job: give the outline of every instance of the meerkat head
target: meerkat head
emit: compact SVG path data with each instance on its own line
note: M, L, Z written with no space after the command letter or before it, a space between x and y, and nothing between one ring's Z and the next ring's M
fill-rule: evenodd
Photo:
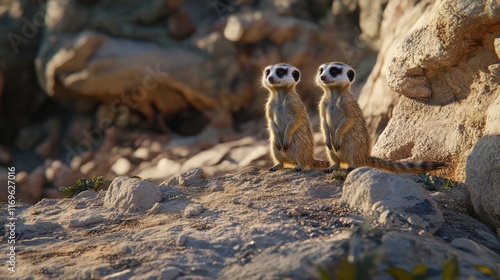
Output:
M270 65L265 68L263 72L262 79L262 85L269 89L280 88L287 88L294 87L300 80L300 71L293 66L283 63L279 63L281 64Z
M344 87L349 86L354 81L355 75L355 71L350 66L343 63L337 62L332 62L320 65L317 73L315 79L316 84L321 87L331 88L332 87Z

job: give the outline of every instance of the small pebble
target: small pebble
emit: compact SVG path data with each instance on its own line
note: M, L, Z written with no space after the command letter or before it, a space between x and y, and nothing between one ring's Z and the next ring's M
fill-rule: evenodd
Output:
M160 278L161 279L175 279L180 274L180 270L176 267L170 266L172 267L167 267L161 271Z
M184 247L187 243L187 236L183 234L180 234L177 239L176 242L176 246L180 247Z

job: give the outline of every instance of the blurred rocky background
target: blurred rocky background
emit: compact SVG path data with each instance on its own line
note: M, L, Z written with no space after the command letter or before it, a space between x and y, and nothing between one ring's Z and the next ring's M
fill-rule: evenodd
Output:
M17 197L27 202L34 202L44 197L58 197L57 187L71 184L80 177L96 175L111 179L119 175L134 175L160 182L171 175L201 166L210 177L250 166L268 166L267 134L263 120L263 107L268 93L259 86L261 69L270 63L287 62L302 70L302 81L297 90L310 109L312 120L317 123L315 107L321 93L312 82L319 63L338 60L348 63L358 71L353 90L362 107L373 139L375 155L400 160L439 160L448 164L448 168L438 174L467 184L477 213L484 213L484 219L500 226L498 201L500 169L500 101L498 85L500 74L500 3L493 1L333 0L209 0L89 1L67 0L44 1L2 0L0 8L0 158L0 182L6 182L8 165L17 169ZM321 136L316 134L317 158L324 157ZM7 188L1 188L0 200L5 200Z

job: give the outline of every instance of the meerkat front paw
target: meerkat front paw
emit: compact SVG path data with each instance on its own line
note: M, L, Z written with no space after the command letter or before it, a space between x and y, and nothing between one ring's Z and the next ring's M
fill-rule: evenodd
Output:
M278 142L276 142L274 146L276 149L276 150L280 151L282 147L280 143Z
M277 170L282 168L284 166L280 163L279 163L275 165L270 168L269 169L270 173L271 172L277 171Z
M333 147L335 151L339 151L340 147L340 144L338 139L334 139L333 143Z
M334 149L333 148L331 142L331 140L327 138L326 137L325 143L326 147L330 150Z
M298 166L293 169L295 172L298 172L302 171L302 168Z
M283 149L286 153L287 149L288 151L289 145L288 141L283 141Z

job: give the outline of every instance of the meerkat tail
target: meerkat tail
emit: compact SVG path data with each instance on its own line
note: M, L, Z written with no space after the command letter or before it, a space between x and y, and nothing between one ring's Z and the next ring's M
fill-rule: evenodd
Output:
M328 168L330 166L330 162L329 161L325 161L319 160L314 159L313 164L314 168Z
M440 169L446 165L444 163L436 162L400 162L389 160L382 159L374 157L370 157L368 161L367 166L380 169L391 172L398 173L417 173L430 171Z

